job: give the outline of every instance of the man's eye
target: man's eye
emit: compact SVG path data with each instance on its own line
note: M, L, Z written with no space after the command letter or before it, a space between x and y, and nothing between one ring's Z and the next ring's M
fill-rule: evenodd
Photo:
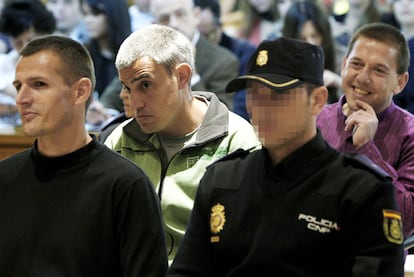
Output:
M159 17L159 22L162 24L168 24L170 20L170 19L169 15L163 15Z
M382 69L376 69L376 72L383 75L387 74L387 71Z
M349 63L352 64L350 65L357 67L361 66L361 63L354 61Z
M130 93L130 90L127 86L123 85L122 86L122 90L128 92L126 93Z
M46 86L46 83L40 81L36 81L35 83L34 81L34 87L41 87Z
M177 18L182 18L186 16L186 14L187 16L186 11L182 10L178 10L180 11L177 11L175 15L176 15Z
M141 85L142 88L146 89L150 87L151 85L151 83L149 82L142 82Z

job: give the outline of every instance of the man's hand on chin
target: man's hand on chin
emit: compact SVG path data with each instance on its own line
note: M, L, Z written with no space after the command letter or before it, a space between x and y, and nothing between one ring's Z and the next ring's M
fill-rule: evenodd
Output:
M343 107L344 114L348 116L345 122L345 131L353 130L353 143L358 149L364 145L368 142L374 139L378 126L378 119L374 110L370 105L365 102L359 100L355 100L355 104L360 108L356 111L351 111L348 106Z

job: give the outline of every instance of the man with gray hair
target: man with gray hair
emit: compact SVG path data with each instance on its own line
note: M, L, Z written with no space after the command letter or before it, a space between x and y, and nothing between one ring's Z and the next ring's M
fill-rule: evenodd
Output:
M198 25L201 19L201 8L194 6L193 0L151 0L151 12L155 18L155 23L166 25L177 30L183 34L191 41L192 45L195 49L195 68L193 68L193 74L191 84L193 90L207 90L216 93L220 100L224 102L232 111L233 107L233 93L225 93L224 88L233 78L237 77L239 70L239 62L237 57L227 49L211 42L199 32Z
M161 201L162 210L170 261L174 257L187 226L192 208L195 194L200 180L206 169L211 163L240 148L245 149L255 148L259 142L252 126L245 120L232 112L211 92L192 92L190 84L194 66L193 48L191 42L181 33L167 26L159 25L148 25L131 34L122 44L115 59L123 89L129 93L131 105L135 112L135 117L119 125L106 140L105 144L139 165L148 175L155 186Z

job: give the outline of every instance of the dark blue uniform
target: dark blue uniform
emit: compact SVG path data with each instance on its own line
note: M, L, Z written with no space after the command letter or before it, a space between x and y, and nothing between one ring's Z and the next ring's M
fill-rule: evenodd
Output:
M331 148L319 135L291 154L274 168L265 148L251 153L241 151L223 159L210 166L201 181L189 227L168 276L372 276L403 276L403 256L401 218L395 201L393 186L389 177L363 156L344 155Z

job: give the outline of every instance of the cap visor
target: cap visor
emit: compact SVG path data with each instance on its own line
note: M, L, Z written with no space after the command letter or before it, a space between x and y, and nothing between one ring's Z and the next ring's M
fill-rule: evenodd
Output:
M225 87L226 92L232 92L241 90L246 88L247 83L247 79L245 79L240 77L235 79L234 79L227 84L226 89Z
M280 92L296 87L304 83L304 81L297 79L292 78L288 76L276 74L259 74L255 75L247 75L241 76L229 82L226 88L227 93L228 92L236 91L247 88L247 81L249 80L256 81L264 85L273 90Z

